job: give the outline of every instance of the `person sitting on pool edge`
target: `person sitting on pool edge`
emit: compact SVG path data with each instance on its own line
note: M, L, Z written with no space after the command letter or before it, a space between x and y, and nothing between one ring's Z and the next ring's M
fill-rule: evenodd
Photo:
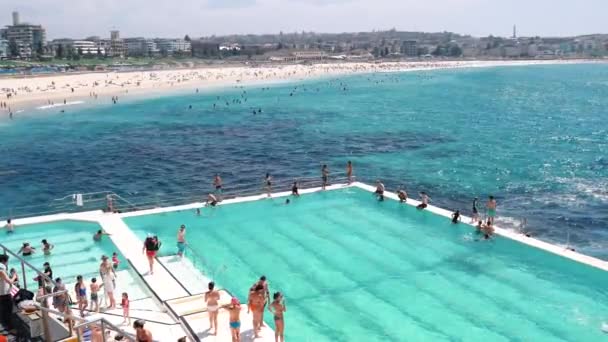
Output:
M417 209L421 210L426 208L430 199L430 197L424 191L419 193L421 198L421 202L417 207Z
M216 206L218 202L217 197L213 194L209 194L206 201L205 206L210 206L214 207Z
M459 223L461 219L461 218L459 210L456 210L452 215L452 223L455 224Z
M384 194L385 188L383 182L382 184L380 180L377 180L376 183L376 187L375 194L377 195L378 201L384 201Z
M404 191L403 186L400 186L398 190L397 189L397 193L400 203L403 203L407 201L407 194L405 190Z

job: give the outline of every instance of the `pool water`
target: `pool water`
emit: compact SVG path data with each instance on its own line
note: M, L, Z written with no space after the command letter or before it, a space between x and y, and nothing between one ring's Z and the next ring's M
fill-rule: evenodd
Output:
M608 281L606 272L500 237L487 241L478 241L471 227L464 224L452 225L448 219L389 200L378 203L369 192L356 188L306 194L286 206L284 197L204 209L200 217L191 210L125 218L125 222L142 238L148 233L157 233L164 243L161 253L175 254L176 232L181 223L187 225L187 240L197 253L204 256L206 267L219 284L233 292L244 302L250 285L262 274L268 276L271 291L282 291L287 299L286 337L294 341L594 341L605 338L600 329L603 320L608 318L608 298L603 287ZM271 318L266 312L266 321L272 325Z
M2 236L1 243L16 253L24 242L28 242L37 250L33 255L24 257L25 260L42 271L44 262L49 262L52 269L54 278L59 277L67 284L74 283L77 275L82 275L87 283L93 277L99 277L99 267L101 255L111 256L113 252L118 252L120 263L119 270L127 269L126 260L108 237L104 236L100 242L96 242L91 238L101 227L96 223L65 220L36 224L16 226L14 233L8 235L5 231L0 232ZM32 279L37 276L34 271L26 267L28 289L37 288L36 282ZM50 255L43 255L41 239L47 239L47 241L55 246ZM14 267L18 272L20 281L23 286L23 278L20 264L12 257L9 261L9 267Z

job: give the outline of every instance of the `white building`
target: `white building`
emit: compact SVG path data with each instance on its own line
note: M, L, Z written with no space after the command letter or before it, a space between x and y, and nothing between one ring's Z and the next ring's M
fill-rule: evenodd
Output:
M159 39L161 38L153 40L156 44L157 48L161 53L165 53L169 55L176 53L186 53L191 52L191 45L190 41L187 41L183 39Z
M0 39L0 58L4 58L8 57L9 51L9 42L6 40Z

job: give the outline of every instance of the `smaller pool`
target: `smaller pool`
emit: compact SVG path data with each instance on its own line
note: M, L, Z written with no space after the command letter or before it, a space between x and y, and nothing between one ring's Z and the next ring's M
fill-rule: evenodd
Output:
M92 237L101 227L96 223L80 221L71 221L65 220L36 224L16 226L14 233L9 234L3 231L0 242L15 253L19 250L24 242L29 242L37 251L32 255L24 258L39 270L43 270L43 264L48 261L52 269L54 278L59 277L63 279L65 283L73 283L77 275L82 275L87 282L94 276L98 276L101 255L111 256L113 252L117 252L121 261L120 270L128 268L126 260L108 237L104 236L101 242L95 242ZM21 285L23 282L20 263L12 257L9 261L9 268L15 268L18 272ZM43 238L55 246L50 255L44 255L41 242ZM34 271L26 267L28 289L32 290L33 278L37 276Z

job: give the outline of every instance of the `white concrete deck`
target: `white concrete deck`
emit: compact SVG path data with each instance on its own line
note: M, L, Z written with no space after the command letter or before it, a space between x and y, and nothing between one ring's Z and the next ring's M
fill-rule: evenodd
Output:
M204 300L204 294L198 294L191 296L182 298L174 299L167 301L166 303L174 313L178 316L184 316L203 312L207 310L206 304ZM220 290L220 295L219 306L229 304L232 297L228 292L224 290Z
M184 319L198 338L202 341L218 342L231 341L231 334L229 326L229 315L226 310L220 309L218 316L218 330L217 335L211 335L208 314L205 312L185 316ZM247 308L246 304L242 304L240 317L241 323L241 342L253 341L262 342L268 341L269 342L274 341L274 331L266 325L262 329L260 333L260 338L254 339L252 315L247 313Z
M189 293L169 274L165 268L160 265L155 265L154 274L148 274L149 270L147 257L142 252L143 243L126 225L119 216L112 214L102 214L99 219L99 223L106 232L110 234L110 238L119 249L124 256L130 261L133 267L143 278L146 283L156 296L162 301L189 295Z
M187 254L186 250L186 254L183 258L179 258L177 255L161 257L156 259L177 279L190 294L200 294L206 292L208 288L208 283L212 280L206 276L198 269L194 265Z

